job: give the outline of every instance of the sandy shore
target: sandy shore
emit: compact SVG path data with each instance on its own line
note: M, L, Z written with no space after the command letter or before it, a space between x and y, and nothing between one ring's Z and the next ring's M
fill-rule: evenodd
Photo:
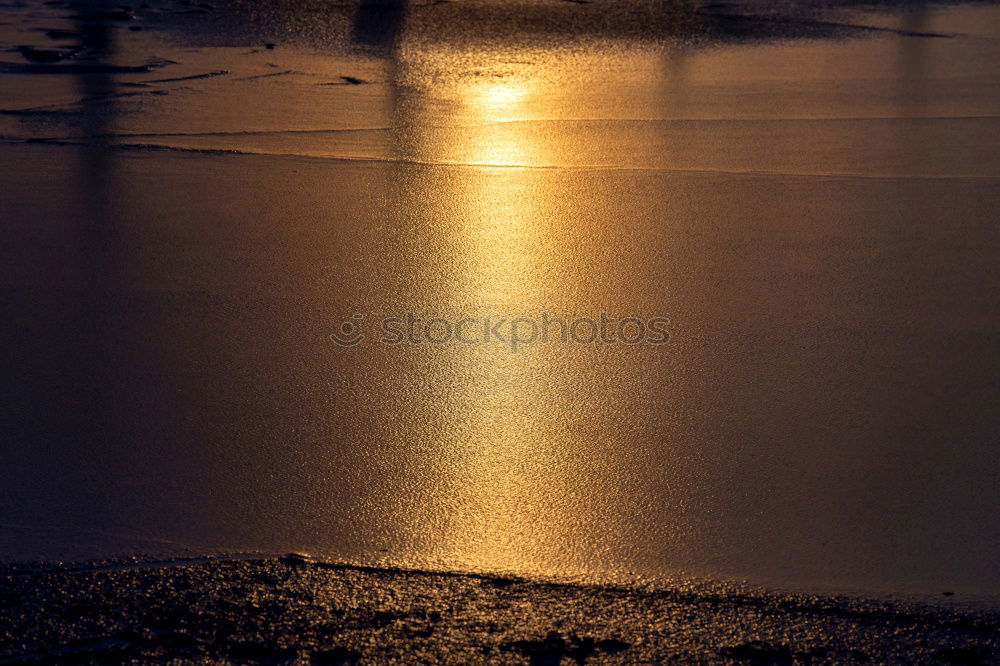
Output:
M884 601L767 594L750 589L703 584L645 589L541 582L515 578L421 572L329 564L294 555L284 558L106 562L67 566L6 566L0 569L0 664L73 663L396 663L725 663L786 664L880 663L987 664L1000 656L1000 618L994 613Z

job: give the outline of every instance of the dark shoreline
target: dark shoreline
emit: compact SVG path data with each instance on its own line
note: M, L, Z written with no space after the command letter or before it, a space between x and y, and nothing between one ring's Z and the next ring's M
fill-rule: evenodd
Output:
M395 659L413 663L625 663L648 662L815 663L995 663L1000 651L1000 614L992 611L946 608L908 602L754 592L743 589L684 587L647 588L537 581L513 577L392 569L324 562L294 555L283 557L196 558L165 561L107 561L76 565L0 564L0 664L198 662L231 663L383 663Z

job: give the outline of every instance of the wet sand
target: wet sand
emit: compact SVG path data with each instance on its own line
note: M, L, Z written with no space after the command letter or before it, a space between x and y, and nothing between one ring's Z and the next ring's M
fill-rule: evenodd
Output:
M1 408L0 560L86 562L125 555L161 558L301 551L374 570L246 562L74 574L5 572L20 590L0 610L10 621L4 655L46 653L67 637L119 641L127 656L226 654L252 636L185 644L118 623L153 593L184 578L222 604L237 586L275 581L277 604L296 605L303 575L335 587L357 577L366 592L342 643L319 640L320 618L308 616L316 641L295 643L285 629L264 641L297 657L341 644L361 653L418 645L416 619L386 621L389 648L363 647L364 613L382 612L381 595L437 593L453 584L462 621L496 612L501 633L453 627L429 639L428 650L471 649L530 659L515 643L558 636L627 641L631 651L592 658L717 657L754 639L771 643L775 659L856 648L875 660L931 660L940 650L995 649L995 641L939 609L913 621L897 597L995 608L1000 590L997 437L1000 154L1000 10L992 4L715 3L471 3L356 5L219 2L213 8L155 2L130 17L94 18L108 6L12 5L0 8L0 318ZM668 343L380 344L378 321L411 313L426 319L664 317ZM109 600L92 635L68 619L47 627L37 611L64 581L85 580ZM782 616L785 591L879 599L876 620L819 613L826 601L801 602ZM722 581L722 597L676 592L692 579ZM771 589L745 604L726 586L739 580ZM345 321L357 323L365 339L347 348L334 342ZM482 584L500 574L536 580L507 589ZM586 619L604 603L647 609ZM525 626L495 608L513 602L533 619ZM486 578L394 573L412 569L479 574ZM845 630L867 633L855 646L833 640ZM60 604L89 593L69 581Z
M882 601L769 594L750 588L690 582L672 587L622 587L547 583L516 578L406 571L328 564L292 555L285 558L101 563L72 567L5 567L1 569L0 664L193 662L204 663L502 663L509 664L610 663L752 663L756 664L833 663L994 663L1000 647L997 615L966 609Z

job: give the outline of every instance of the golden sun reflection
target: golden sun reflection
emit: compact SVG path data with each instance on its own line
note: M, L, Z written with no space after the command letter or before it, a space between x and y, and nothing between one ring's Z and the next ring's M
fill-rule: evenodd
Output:
M528 92L526 81L501 80L485 83L478 83L471 86L465 94L465 100L468 107L478 110L482 121L492 122L516 119L520 117L516 112L520 109Z
M439 427L423 434L430 464L431 489L414 510L425 515L421 537L429 560L480 570L541 571L560 554L548 551L574 541L565 534L541 533L563 523L552 519L553 508L568 501L559 456L571 447L558 404L566 373L554 353L528 347L517 351L495 340L488 344L453 345L435 350L435 374L449 387L426 405ZM516 122L534 92L525 80L508 79L465 83L451 92L471 123L452 130L424 133L422 143L405 147L418 153L455 155L465 165L432 188L419 188L414 205L429 208L424 219L432 220L449 239L440 252L420 259L429 264L442 261L454 266L454 280L432 298L451 314L492 321L537 316L550 300L548 272L559 269L559 240L553 236L551 205L560 198L530 169L510 165L530 165L544 158L546 147L539 134L520 133ZM406 122L412 126L431 125L411 108ZM474 178L463 172L474 168Z
M379 426L405 462L386 468L381 485L393 508L377 518L422 565L494 572L584 573L597 561L608 561L615 544L595 536L610 531L615 509L627 501L615 472L627 454L618 450L621 431L610 427L624 405L636 403L636 383L608 383L607 366L618 376L638 377L642 355L560 341L560 323L546 328L552 340L513 349L497 337L471 344L417 345L380 351L372 375L389 377L404 390L386 395L391 422ZM582 185L574 175L537 167L560 163L583 147L557 124L534 122L556 115L557 78L534 63L513 66L511 54L457 54L403 49L392 69L400 77L388 108L389 124L395 128L387 154L398 160L387 177L388 205L406 228L398 251L409 276L391 295L393 313L412 311L425 318L473 319L477 329L507 321L502 334L509 340L512 321L526 317L540 326L542 312L564 321L618 309L635 297L627 262L607 260L617 254L635 258L645 250L617 240L622 232L591 206L581 209ZM456 59L477 72L476 76L449 77L446 66ZM435 81L433 95L413 93L412 85L423 80ZM598 386L599 404L581 402L582 389ZM448 109L450 122L442 122L442 109Z
M559 376L548 367L548 356L513 351L497 343L470 348L460 361L469 369L459 412L468 416L468 431L444 444L442 479L456 503L442 547L450 556L468 558L470 566L483 569L531 568L532 543L560 541L553 535L531 534L540 523L537 510L558 500L548 495L558 474L546 475L553 433L547 433L542 413L523 406L543 403L546 387L533 378ZM544 199L528 169L506 168L482 178L469 179L458 188L466 209L462 225L454 230L464 251L461 279L455 286L452 302L474 305L483 316L508 319L533 315L529 307L544 300L540 270L547 241L544 230ZM515 118L528 95L524 84L500 82L468 89L464 102L481 121L474 132L466 133L460 150L467 163L478 165L526 165L545 148L525 135L514 132L503 121Z
M538 162L540 146L531 144L522 133L518 133L515 121L523 116L518 113L530 96L527 82L519 80L502 80L487 82L477 82L462 92L462 103L469 116L476 120L476 131L463 143L462 150L456 151L465 163L474 165L511 166L518 165L529 166Z

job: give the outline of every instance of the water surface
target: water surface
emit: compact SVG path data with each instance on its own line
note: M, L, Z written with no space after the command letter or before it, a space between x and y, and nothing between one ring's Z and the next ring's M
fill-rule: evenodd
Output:
M999 593L997 499L997 203L1000 193L998 11L990 5L902 6L875 14L828 6L821 15L794 5L775 19L760 5L612 10L575 3L359 7L266 4L257 10L224 2L206 15L158 4L126 22L86 19L59 7L4 8L3 43L47 45L37 27L79 29L83 53L42 73L14 51L0 70L3 193L0 230L3 390L0 556L10 559L293 550L364 563L597 578L700 576L824 590ZM532 344L380 344L379 321L409 314L426 319L667 318L667 344L536 342ZM351 348L330 340L347 320L366 336Z

